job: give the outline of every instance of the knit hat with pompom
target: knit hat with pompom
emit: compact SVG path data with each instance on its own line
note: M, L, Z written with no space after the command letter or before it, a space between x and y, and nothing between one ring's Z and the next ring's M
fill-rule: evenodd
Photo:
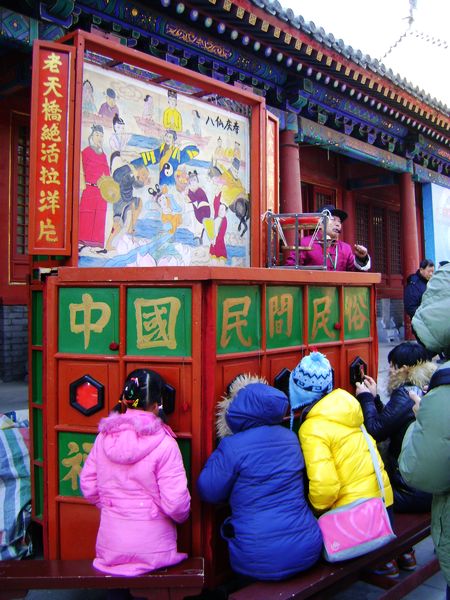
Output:
M294 414L294 410L310 404L315 401L320 399L333 390L333 371L330 363L326 357L320 352L311 352L309 355L305 356L291 372L289 382L289 397L291 408L291 430L293 424Z

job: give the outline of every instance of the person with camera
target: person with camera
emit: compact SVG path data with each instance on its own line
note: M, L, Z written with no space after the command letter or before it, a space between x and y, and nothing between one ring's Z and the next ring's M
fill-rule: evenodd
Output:
M356 382L356 397L362 408L366 429L377 442L388 441L387 449L383 456L384 461L394 493L394 511L406 513L429 512L431 508L431 494L417 490L406 483L399 470L398 460L406 430L415 419L412 400L409 395L410 390L422 394L437 366L430 359L428 351L416 341L405 341L394 347L388 354L389 370L387 389L390 398L384 406L377 392L377 382L371 377L364 374L362 382ZM414 551L412 548L398 557L397 561L391 561L385 568L391 576L398 573L397 566L405 570L414 570L416 566Z

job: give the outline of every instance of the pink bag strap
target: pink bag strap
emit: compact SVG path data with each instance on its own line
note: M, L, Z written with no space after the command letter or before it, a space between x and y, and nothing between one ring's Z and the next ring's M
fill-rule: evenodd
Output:
M368 445L378 484L380 489L382 497L384 504L386 500L385 494L385 490L380 467L378 460L372 440L369 435L364 425L361 425L360 428L365 438Z

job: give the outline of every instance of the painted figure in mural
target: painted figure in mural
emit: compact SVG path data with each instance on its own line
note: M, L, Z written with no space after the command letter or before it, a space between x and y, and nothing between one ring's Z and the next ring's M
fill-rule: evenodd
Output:
M83 83L82 104L82 111L85 113L97 113L94 98L94 93L93 86L90 80L86 79Z
M202 229L199 239L200 244L203 244L203 241L205 230L210 240L213 236L213 224L210 218L211 216L211 208L206 194L203 188L200 187L199 178L196 170L188 172L188 176L189 180L187 193L189 200L193 207L195 219L202 225Z
M159 163L159 186L165 185L176 185L175 173L180 164L189 162L199 154L199 150L197 146L193 145L189 145L181 149L176 143L177 135L175 131L168 129L164 135L164 141L158 148L140 153L143 161L143 165Z
M352 247L339 239L342 229L342 224L347 218L347 213L331 205L326 205L321 208L322 213L326 211L329 216L326 229L327 245L327 270L344 271L368 271L371 266L371 261L367 250L364 246L356 244ZM300 239L300 245L305 246L311 246L311 250L299 250L299 264L307 266L319 266L323 264L323 240L320 235L313 242L311 235ZM286 258L286 266L295 266L295 250Z
M120 188L120 199L113 204L113 226L107 241L105 252L114 250L113 241L124 227L128 213L131 209L131 217L127 232L131 234L134 233L136 222L142 209L142 199L134 194L135 190L142 188L149 183L150 177L147 167L143 165L141 159L136 160L122 165L115 169L112 175L114 180L117 182Z
M149 193L158 205L161 211L161 219L162 223L169 223L170 225L169 233L174 234L182 222L182 210L176 201L173 195L168 193L168 186L164 185L161 189L157 183L154 188L149 188Z
M210 246L210 256L219 261L226 261L227 257L227 251L225 243L225 236L227 228L227 206L221 201L222 193L222 187L223 183L221 171L216 167L212 165L207 172L215 189L215 195L213 201L214 236L213 241Z
M182 131L182 117L180 112L177 108L177 93L172 90L168 90L168 101L169 107L164 110L163 117L163 125L165 129L170 129L178 133Z
M222 177L224 184L222 190L222 200L229 209L236 214L239 220L238 229L242 237L248 229L247 222L250 216L250 205L248 195L239 177L240 162L238 158L234 158L230 167L227 169L218 165L222 172Z
M110 147L112 152L117 152L121 154L127 145L129 140L131 136L125 132L125 123L123 119L117 115L115 115L112 122L113 128L113 133L109 140Z
M193 111L192 109L192 127L194 135L201 137L202 134L201 129L201 118L200 114L198 110L194 109Z
M233 158L237 158L239 161L241 158L241 154L240 143L235 141L233 153Z
M144 98L144 107L142 113L142 118L149 119L153 119L154 106L153 103L153 97L150 95L146 95Z
M92 125L90 134L88 138L88 146L82 150L81 155L82 160L81 185L82 194L80 202L78 236L81 250L84 246L97 246L104 247L105 235L105 225L107 205L100 192L98 185L101 178L110 174L107 157L103 150L104 131L102 125Z
M218 162L224 160L225 156L225 151L223 147L223 141L220 135L217 139L217 144L215 150L214 149L213 160L214 166L217 166Z
M109 119L113 120L116 115L119 117L120 116L119 112L119 108L116 103L116 92L111 88L107 88L106 93L106 101L100 106L98 114Z

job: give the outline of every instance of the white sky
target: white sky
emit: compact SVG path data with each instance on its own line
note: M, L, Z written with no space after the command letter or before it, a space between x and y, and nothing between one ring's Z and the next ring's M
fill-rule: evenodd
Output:
M416 8L413 12L414 21L409 29L408 19L410 12L410 0L279 0L284 8L291 8L296 15L302 15L305 21L313 21L316 26L321 27L328 33L332 33L336 39L342 38L344 43L379 60L404 32L410 31L414 34L406 36L389 55L382 60L385 66L435 98L450 107L450 0L416 0ZM434 43L426 40L427 36L435 39ZM443 44L439 45L439 41L448 43L446 49ZM415 37L418 31L424 37Z

